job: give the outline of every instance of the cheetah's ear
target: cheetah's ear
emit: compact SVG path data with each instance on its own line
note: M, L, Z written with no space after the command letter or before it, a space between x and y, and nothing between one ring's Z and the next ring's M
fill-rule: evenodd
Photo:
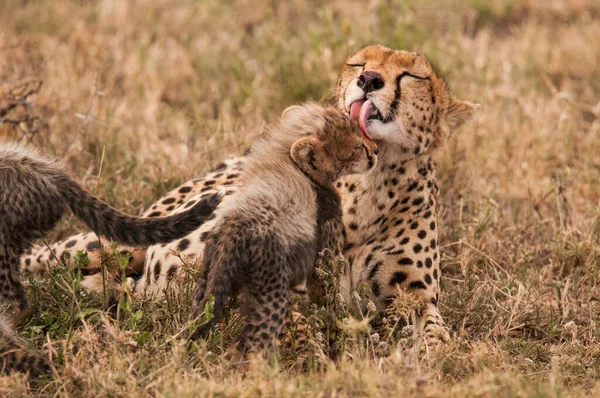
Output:
M449 106L447 112L447 123L451 130L454 130L471 121L478 116L481 110L481 105L471 103L467 101L458 100L451 97Z
M321 144L317 137L307 137L299 140L294 143L290 151L290 154L295 163L305 172L309 173L317 170L316 161L316 147Z

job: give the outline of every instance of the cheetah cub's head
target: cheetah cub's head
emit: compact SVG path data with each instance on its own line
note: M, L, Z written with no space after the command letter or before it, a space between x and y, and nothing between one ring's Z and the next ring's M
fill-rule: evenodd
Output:
M302 171L316 182L324 185L333 183L343 175L365 173L373 169L377 162L377 146L371 139L363 134L357 122L353 121L347 116L333 108L326 108L324 114L324 122L315 136L300 139L293 144L290 153L292 158Z

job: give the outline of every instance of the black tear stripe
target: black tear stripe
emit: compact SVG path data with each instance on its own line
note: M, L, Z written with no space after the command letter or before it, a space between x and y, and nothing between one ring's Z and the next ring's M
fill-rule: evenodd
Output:
M400 82L405 73L401 73L403 74L398 75L396 79L396 87L394 93L394 98L390 106L390 113L388 117L389 120L391 120L395 117L397 108L399 103L401 93L400 86Z
M394 93L394 98L390 106L390 112L389 116L385 120L386 123L394 119L396 115L397 109L401 96L400 83L403 77L408 76L421 80L429 80L429 77L421 77L413 75L407 72L404 72L396 77L396 87Z

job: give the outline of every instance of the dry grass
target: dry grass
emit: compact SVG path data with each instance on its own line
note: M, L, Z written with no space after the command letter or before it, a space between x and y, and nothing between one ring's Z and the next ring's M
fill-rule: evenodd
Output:
M595 0L481 0L329 2L324 7L320 1L134 1L2 0L0 18L0 92L25 81L41 79L44 86L28 103L13 110L13 117L30 117L28 122L0 124L0 138L32 142L68 160L79 179L94 191L103 149L105 157L98 193L114 205L134 213L141 211L167 190L215 165L221 158L244 149L265 122L271 121L287 106L303 100L327 100L333 92L337 71L346 55L372 42L426 53L459 96L482 103L485 111L476 123L457 134L438 158L442 192L441 215L444 272L441 311L456 337L446 349L417 358L391 347L383 357L373 350L369 332L346 336L346 352L341 358L307 374L279 371L277 367L260 366L243 376L220 358L219 335L190 356L181 342L169 339L186 320L185 291L165 303L136 303L121 325L107 319L104 296L82 294L77 277L67 270L56 270L49 280L34 282L31 289L35 312L22 327L22 334L52 352L56 365L55 378L28 383L19 375L0 378L0 395L117 396L406 396L575 396L600 394L600 289L598 285L600 192L600 7ZM68 218L51 238L57 239L79 230L81 226Z

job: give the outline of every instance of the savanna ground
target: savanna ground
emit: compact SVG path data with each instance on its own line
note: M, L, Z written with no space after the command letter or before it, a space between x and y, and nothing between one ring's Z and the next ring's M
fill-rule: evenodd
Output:
M186 324L189 290L176 293L165 302L134 302L121 323L112 321L106 310L106 294L85 294L79 286L80 273L61 267L29 285L34 311L20 326L21 335L36 347L50 353L55 368L53 377L29 382L19 374L0 378L1 396L370 396L575 396L600 394L599 252L600 226L600 4L593 0L509 0L328 2L301 0L282 2L255 0L141 1L0 0L0 92L5 94L22 82L42 80L41 90L2 119L0 138L31 143L67 160L79 181L115 206L137 215L160 196L190 178L202 175L226 156L244 151L265 124L275 120L285 107L306 100L330 101L343 58L369 43L426 53L458 97L481 103L485 109L478 120L455 135L437 157L441 189L441 238L443 261L441 311L453 334L453 342L442 350L417 356L414 351L400 351L389 339L383 356L374 331L357 321L343 333L345 352L341 357L307 373L289 371L287 364L257 366L244 376L222 359L218 335L189 354L183 341L171 338ZM47 240L52 241L82 230L81 223L67 217Z

